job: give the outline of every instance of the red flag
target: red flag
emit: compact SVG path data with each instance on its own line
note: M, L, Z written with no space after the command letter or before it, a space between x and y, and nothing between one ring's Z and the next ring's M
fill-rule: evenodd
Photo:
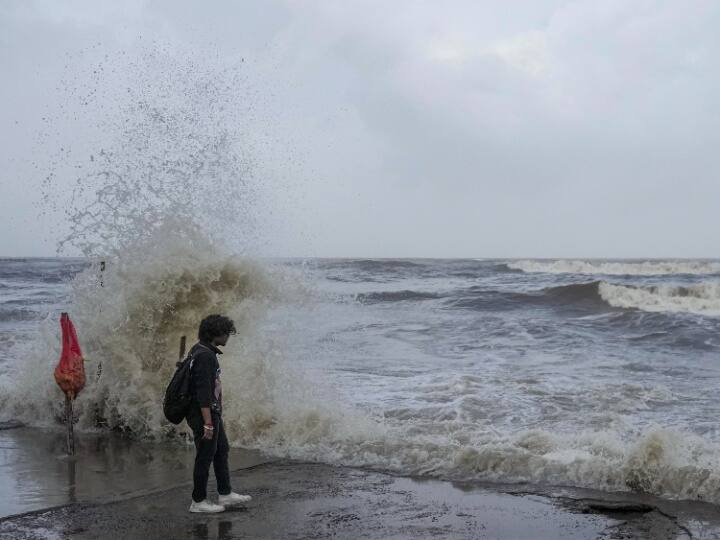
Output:
M79 392L84 388L85 380L84 364L82 354L74 326L67 313L62 313L60 322L62 331L62 351L59 362L54 373L55 379L58 385L70 399L74 399Z

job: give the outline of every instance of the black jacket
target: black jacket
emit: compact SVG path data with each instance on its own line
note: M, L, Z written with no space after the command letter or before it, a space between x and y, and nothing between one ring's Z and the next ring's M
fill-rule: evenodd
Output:
M194 403L194 407L209 407L213 412L220 413L222 409L221 396L221 391L216 397L216 387L219 382L220 372L220 368L217 355L223 353L219 349L210 343L200 341L191 348L190 353L193 357L193 363L191 369L191 383Z

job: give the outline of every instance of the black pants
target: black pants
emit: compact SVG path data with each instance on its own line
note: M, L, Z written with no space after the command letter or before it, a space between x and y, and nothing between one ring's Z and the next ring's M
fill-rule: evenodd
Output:
M188 424L193 431L196 454L193 475L193 487L192 498L196 503L207 499L207 486L210 466L212 463L217 483L218 494L226 495L231 492L228 458L229 446L221 416L215 413L211 414L214 429L212 439L203 439L203 420L199 409L191 411L187 418Z

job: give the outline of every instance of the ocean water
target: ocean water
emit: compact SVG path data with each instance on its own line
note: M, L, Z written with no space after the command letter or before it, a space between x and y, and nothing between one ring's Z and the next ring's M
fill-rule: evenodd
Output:
M165 241L139 256L111 259L102 274L96 259L0 259L0 419L19 419L38 426L56 425L62 410L62 397L51 376L59 354L59 312L69 310L85 353L88 385L77 401L79 431L122 430L139 437L180 439L185 428L167 425L161 413L162 392L172 372L180 335L193 336L201 316L220 311L235 317L239 329L222 358L226 424L233 443L278 455L454 480L516 482L647 492L672 499L697 499L720 503L720 434L717 428L720 369L720 262L708 260L593 260L357 259L251 260Z

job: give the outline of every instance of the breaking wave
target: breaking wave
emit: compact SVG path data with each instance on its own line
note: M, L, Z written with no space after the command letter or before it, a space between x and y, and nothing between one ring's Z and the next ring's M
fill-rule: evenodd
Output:
M97 424L145 435L161 433L163 424L161 408L162 390L174 368L180 335L193 339L199 319L212 312L231 312L242 326L247 317L258 317L262 298L270 297L272 291L266 270L252 261L225 255L205 245L200 250L185 238L180 242L165 234L159 243L145 242L126 252L128 259L109 258L101 278L98 265L94 265L78 275L72 283L70 303L67 307L78 329L86 361L87 385L76 401L81 427L90 428ZM57 322L54 318L44 321L40 340L25 355L12 387L7 390L3 411L11 410L16 417L34 424L38 419L61 416L60 394L51 377L37 377L37 373L49 373L60 354Z
M637 491L674 499L691 499L720 503L720 447L690 433L656 427L631 435L610 431L565 434L542 430L533 430L507 434L470 428L458 421L441 422L446 436L423 435L423 425L413 423L411 414L401 423L390 425L382 420L353 414L342 416L328 402L316 415L300 417L286 408L283 421L272 425L256 424L255 430L233 431L241 434L233 443L262 449L289 458L378 469L409 475L429 476L447 480L517 482L545 485L563 485L613 491ZM234 424L235 428L249 428L248 424Z
M708 316L720 316L720 281L704 282L695 285L679 286L668 285L646 286L622 285L599 280L589 282L555 286L527 292L507 292L477 288L467 289L462 297L448 300L448 304L454 307L484 311L503 309L523 309L530 305L538 305L566 309L579 309L591 311L605 311L609 308L634 309L651 312L680 313L691 313ZM411 296L404 292L395 300ZM383 297L386 301L392 298Z
M640 287L602 282L599 285L599 293L604 300L612 306L622 308L635 308L643 311L656 312L689 313L711 316L720 316L720 282L706 282L695 285L683 286L664 285Z
M524 260L507 262L506 265L509 269L532 273L608 275L659 275L688 274L699 275L720 273L720 262L704 261L688 261L678 260L658 261L618 262L579 260Z
M69 232L58 247L83 254L64 309L73 317L85 355L88 384L77 400L80 428L103 427L124 430L140 436L162 436L175 430L162 417L161 398L177 358L180 335L195 337L199 320L210 313L225 312L235 317L242 341L237 354L247 353L243 367L251 373L263 372L246 365L272 353L272 346L261 352L251 347L255 329L268 306L282 298L283 284L290 274L242 255L257 237L258 217L266 211L258 197L252 168L256 163L243 144L242 114L253 115L252 103L242 102L244 89L240 67L219 66L203 54L169 54L156 44L139 54L108 58L91 72L105 75L69 85L66 111L73 117L83 118L88 126L100 126L103 136L97 140L84 141L88 153L79 158L65 151L63 160L81 159L77 164L50 159L51 172L43 186L45 200L65 200ZM62 397L51 377L39 377L38 373L50 373L59 355L59 334L56 320L48 318L41 326L39 340L14 348L14 372L5 377L0 399L2 412L34 424L61 416ZM75 185L70 201L62 196L68 185ZM289 298L303 288L297 285L287 288ZM240 382L255 378L233 374Z

